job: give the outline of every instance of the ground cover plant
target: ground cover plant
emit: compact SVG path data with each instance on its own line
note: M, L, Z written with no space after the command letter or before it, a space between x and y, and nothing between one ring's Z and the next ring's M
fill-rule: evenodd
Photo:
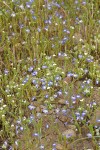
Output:
M88 150L99 150L100 146L100 70L100 1L98 0L42 0L0 0L0 106L0 128L1 142L0 149L13 150Z

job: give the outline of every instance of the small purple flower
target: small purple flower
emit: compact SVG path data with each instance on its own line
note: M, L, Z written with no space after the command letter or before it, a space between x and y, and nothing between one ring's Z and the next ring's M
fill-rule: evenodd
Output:
M76 95L76 98L81 98L81 96L80 95Z
M37 83L35 86L38 90L39 86Z
M38 32L41 32L41 28L39 27L37 28Z
M31 110L34 110L36 107L32 105L30 105L27 107Z
M67 76L70 77L74 76L73 75L73 73L69 72L68 72Z
M82 4L85 5L86 5L86 1L83 1Z
M62 19L63 17L63 15L60 15L59 18Z
M88 138L92 138L92 134L90 133L88 133L87 136Z
M68 123L69 122L65 122L64 124L67 128Z
M16 121L17 124L21 124L21 119L20 119Z
M63 40L66 42L68 39L68 37L64 37Z
M80 116L80 113L78 112L75 113L76 116Z
M30 123L34 120L34 116L32 115L30 115Z
M51 149L53 150L57 150L56 147L54 148Z
M86 60L88 62L93 62L93 59L88 57Z
M47 25L44 29L47 31L48 31L48 27Z
M74 102L76 99L76 97L75 96L71 96L71 98Z
M55 79L57 81L61 80L61 76L56 76Z
M97 86L100 82L97 78L96 80L96 84Z
M75 4L78 4L78 2L79 1L75 0Z
M75 96L71 96L72 102L74 105L76 102L76 97Z
M20 30L21 29L24 27L24 24L19 23Z
M32 72L32 76L36 76L38 73L39 72L36 71Z
M46 85L42 86L42 90L46 90L48 88L45 86Z
M66 114L67 110L65 109L63 109L62 112L64 114Z
M80 54L79 53L78 58L82 59L80 58L83 58L82 54Z
M37 19L36 16L32 16L33 20L36 20Z
M22 83L25 84L28 82L29 78L27 76L23 81Z
M72 64L75 64L76 62L76 58L73 58L72 60Z
M48 110L47 109L43 109L42 112L46 114L48 114Z
M86 74L90 71L87 69L88 68L84 69L84 73Z
M55 147L56 147L56 143L53 143L52 146Z
M67 100L65 101L66 105L69 105L69 101Z
M96 106L98 104L95 102L93 102L93 105Z
M96 122L99 123L100 123L100 118L96 119Z
M31 3L30 2L26 2L26 7L29 8L31 7Z
M48 24L48 20L43 21L46 23L44 24Z
M64 37L61 41L58 42L63 45L67 42L65 41L68 41L68 37Z
M70 134L66 135L66 137L67 139L71 137L72 135L73 134Z
M68 34L70 34L70 31L66 29L65 29L62 31Z
M88 84L92 83L91 82L91 79L89 79L85 82Z
M39 137L39 134L37 133L33 133L32 136L37 137Z
M48 68L45 64L44 66L43 64L42 69L44 69Z
M33 62L36 62L38 60L35 58L34 57Z
M53 3L56 7L60 8L61 6L56 2L54 3Z
M61 94L62 96L62 91L61 90L56 93L60 96Z
M86 114L86 112L82 112L82 116L83 118Z
M85 87L85 85L83 84L81 84L81 88L84 89Z
M12 146L10 146L8 150L13 150Z
M48 99L49 97L48 93L47 95L46 93L45 98Z
M4 144L7 148L8 143L6 140L4 143Z
M49 127L49 125L47 123L46 126L47 130Z
M44 78L40 78L41 83L42 82L46 82L46 79Z
M5 76L6 74L7 76L9 72L6 68L4 71Z
M33 3L35 1L33 0L29 0L30 3Z
M20 127L20 130L23 131L25 129L22 127Z
M76 119L77 120L81 120L81 116L77 116Z
M53 85L53 81L49 81L48 84L49 88L50 87Z
M63 32L67 32L67 29L63 29Z
M94 126L95 129L98 129L98 126Z
M58 56L62 56L62 53L60 52L59 51Z
M37 84L37 80L33 79L32 82L35 86Z
M28 72L32 72L33 71L33 67L31 65L28 69Z

